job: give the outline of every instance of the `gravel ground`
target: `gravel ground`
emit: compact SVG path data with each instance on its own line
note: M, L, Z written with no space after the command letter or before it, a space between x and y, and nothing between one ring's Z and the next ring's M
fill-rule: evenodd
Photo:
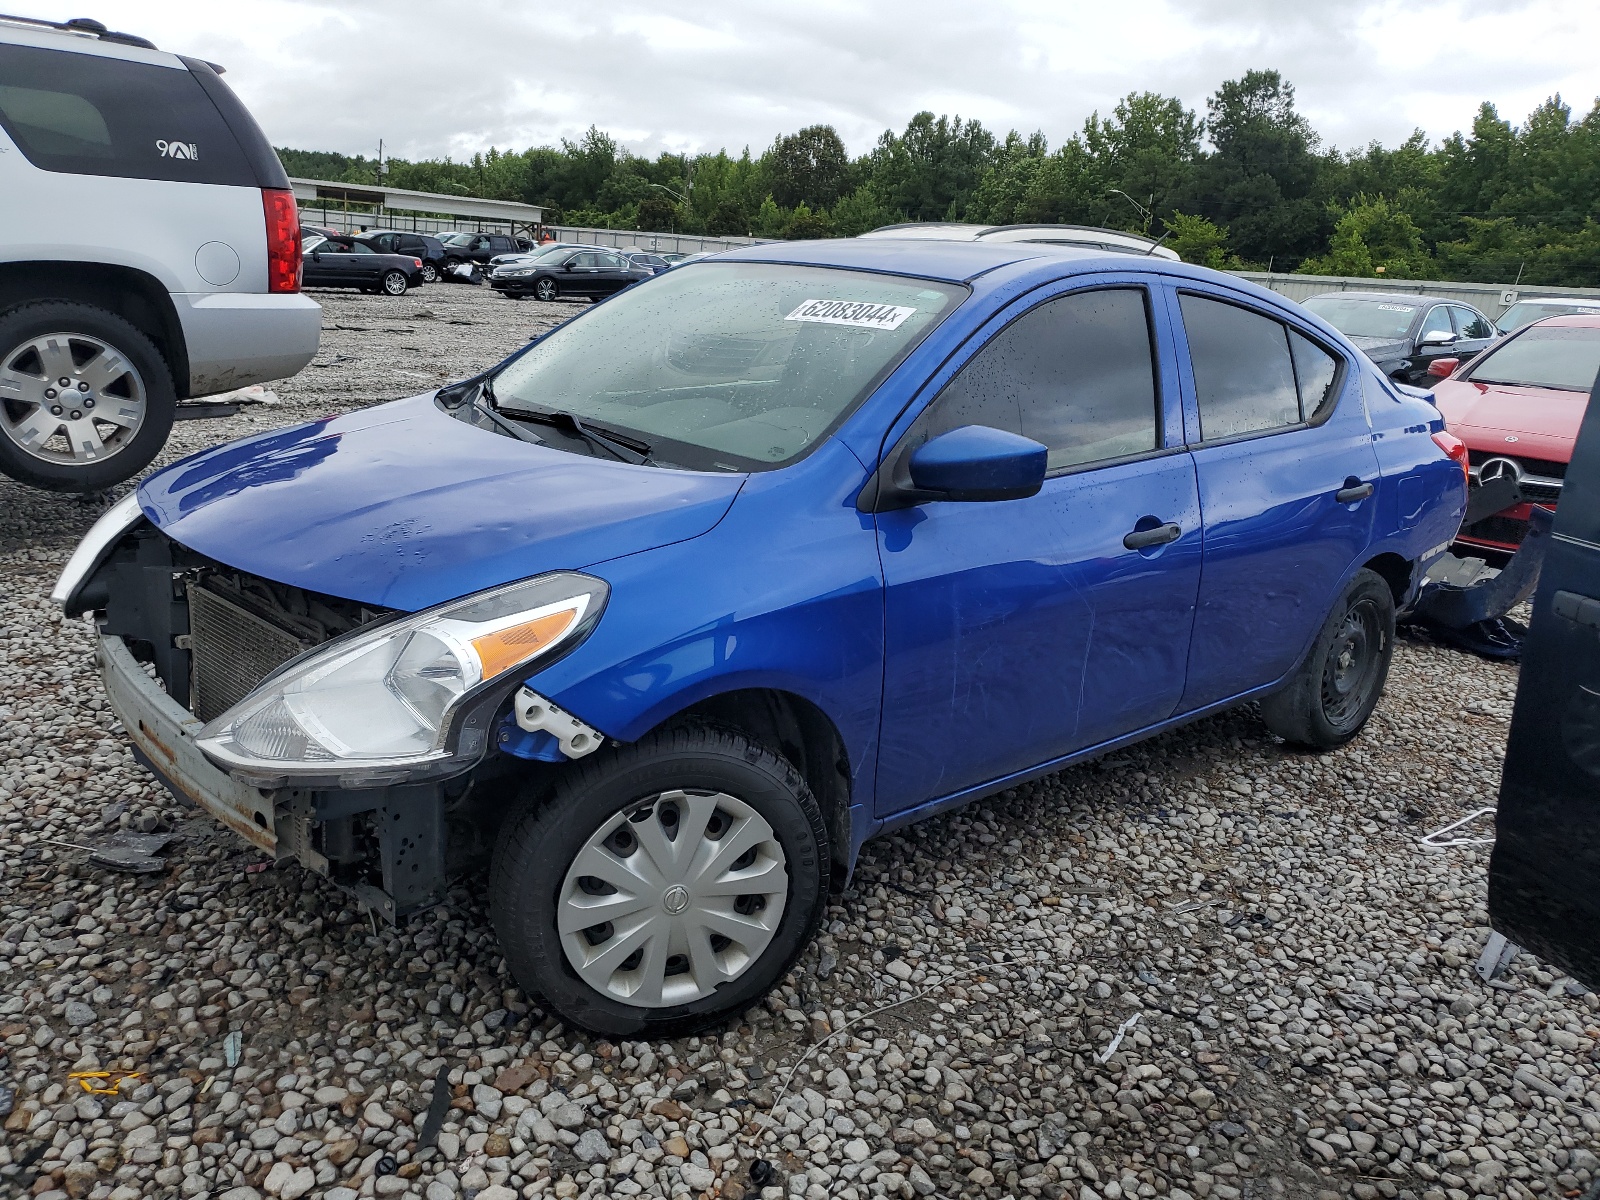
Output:
M1245 708L871 844L818 941L778 993L719 1035L656 1044L595 1042L531 1009L505 973L486 920L482 880L467 880L445 905L391 931L311 873L268 865L227 833L178 806L132 761L104 704L85 626L61 621L44 599L55 573L99 506L0 482L0 560L11 599L3 616L0 939L0 1194L49 1198L467 1196L956 1197L1448 1197L1577 1195L1598 1172L1600 1000L1522 954L1493 986L1470 971L1485 936L1483 850L1423 851L1418 836L1493 799L1517 672L1419 642L1399 645L1387 696L1365 735L1320 758L1286 752ZM324 293L325 337L316 364L276 389L282 404L179 427L170 456L261 428L403 395L470 373L573 308L505 301L480 289L439 285L400 299ZM141 878L92 868L76 848L118 828L175 832L166 872ZM419 1129L442 1070L450 1103L436 1149L417 1151ZM90 1095L70 1074L96 1070L114 1095ZM228 1034L241 1033L242 1057L228 1068Z

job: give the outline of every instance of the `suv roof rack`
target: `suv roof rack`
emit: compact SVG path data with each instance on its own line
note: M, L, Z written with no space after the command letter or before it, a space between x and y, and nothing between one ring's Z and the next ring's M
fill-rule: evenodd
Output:
M73 18L63 22L55 22L37 18L0 14L0 22L12 23L96 37L100 40L154 50L159 49L152 41L136 35L109 30L102 22L86 17Z

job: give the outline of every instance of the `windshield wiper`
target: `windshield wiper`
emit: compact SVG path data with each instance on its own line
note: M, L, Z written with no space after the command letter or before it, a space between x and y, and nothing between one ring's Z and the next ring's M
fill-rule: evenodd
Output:
M531 444L544 445L544 441L535 434L502 415L495 405L495 397L491 378L486 376L472 395L471 408L483 415L498 428L517 439Z
M619 460L638 465L650 462L651 446L641 440L618 434L602 432L573 413L563 410L543 411L516 409L515 420L547 424L576 435L606 450Z

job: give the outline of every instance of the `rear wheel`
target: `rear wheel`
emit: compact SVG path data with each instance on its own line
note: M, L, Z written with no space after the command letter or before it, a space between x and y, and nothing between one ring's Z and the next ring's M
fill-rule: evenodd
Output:
M102 490L136 475L159 454L174 421L176 397L170 370L152 341L125 319L99 307L67 301L43 301L19 307L0 317L0 472L36 486L61 491L85 492Z
M714 1025L750 1006L781 979L814 933L825 906L829 872L827 835L818 805L795 770L776 754L731 731L690 726L664 731L570 765L552 795L509 820L498 839L490 883L491 916L509 967L519 983L565 1021L607 1036L667 1037Z
M391 296L401 296L407 293L408 287L408 282L404 273L398 270L389 270L383 275L380 285L383 292Z
M436 265L430 261L425 261L421 269L421 275L423 282L429 284L436 283L439 279L439 271Z
M555 281L547 277L538 280L535 285L535 295L541 301L548 302L553 301L557 298L559 289Z
M1350 740L1365 725L1382 694L1392 656L1395 619L1394 598L1387 582L1373 571L1364 568L1355 575L1335 605L1305 661L1285 688L1262 701L1262 714L1270 730L1293 745L1316 750L1332 749Z

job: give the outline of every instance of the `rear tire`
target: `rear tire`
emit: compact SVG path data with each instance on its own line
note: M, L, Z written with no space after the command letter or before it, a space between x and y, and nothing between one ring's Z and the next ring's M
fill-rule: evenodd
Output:
M424 262L421 271L421 276L424 283L430 284L438 282L440 276L438 268L431 262Z
M170 368L151 339L122 317L94 305L46 299L17 307L0 317L0 367L22 384L19 392L0 401L0 472L32 486L67 492L98 492L135 476L157 457L172 427L177 401Z
M659 731L636 743L611 746L565 768L552 793L506 821L499 834L490 877L490 913L509 968L520 985L564 1021L609 1037L670 1038L718 1024L755 1003L783 977L812 937L826 908L830 869L828 835L818 804L790 763L733 731L696 726ZM715 853L722 837L732 838L724 855Z
M1293 746L1320 751L1334 749L1353 738L1366 723L1382 694L1392 656L1395 622L1394 597L1385 579L1365 567L1351 579L1327 619L1306 659L1284 688L1261 701L1262 716L1269 729Z
M405 274L398 270L389 270L383 275L380 284L381 291L389 296L396 297L405 295L409 285Z

